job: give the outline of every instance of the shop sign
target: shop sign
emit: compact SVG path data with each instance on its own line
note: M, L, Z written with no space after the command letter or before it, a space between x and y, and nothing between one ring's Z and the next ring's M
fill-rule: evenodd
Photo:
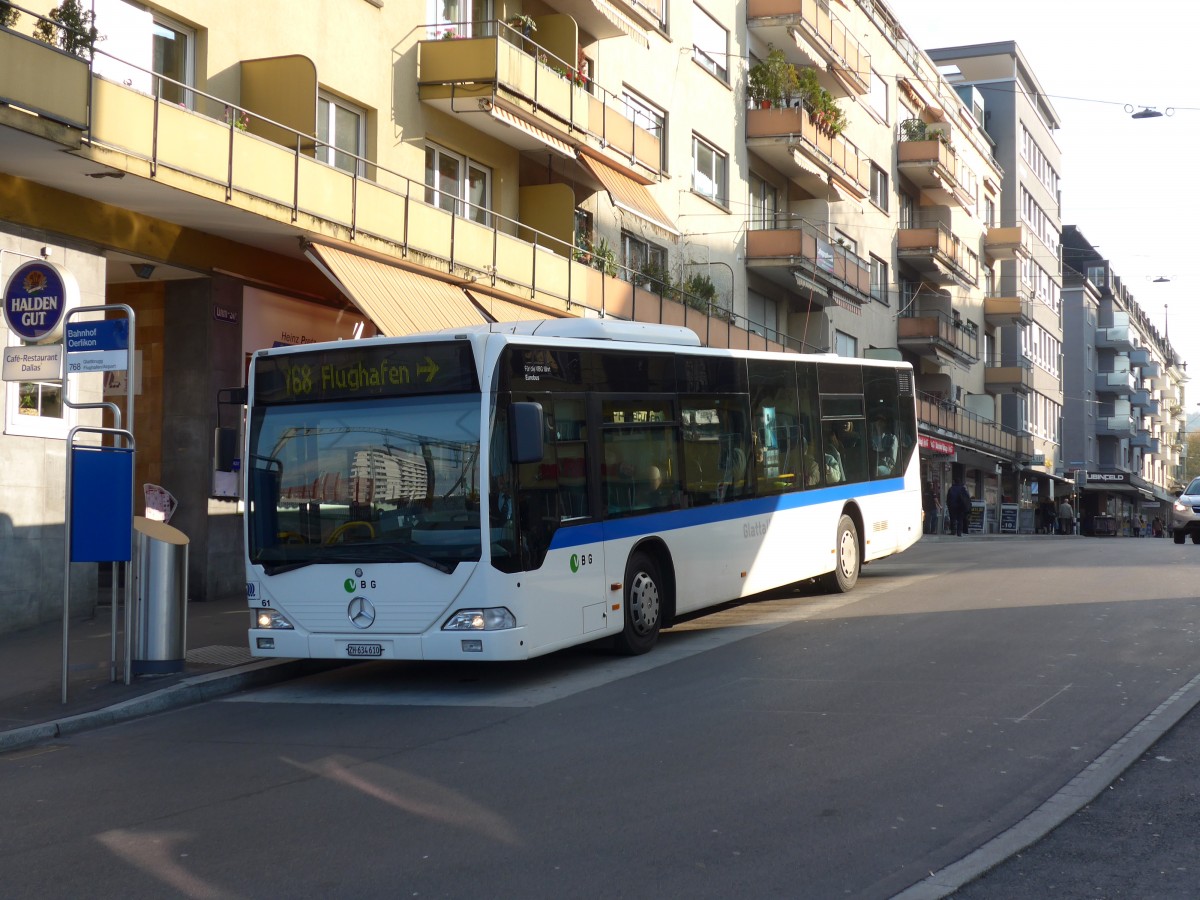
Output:
M918 441L920 447L938 455L952 456L957 451L953 443L922 434L918 434Z
M1018 533L1018 524L1019 504L1002 503L1000 507L1000 532L1014 534Z
M75 278L64 269L46 261L32 261L18 266L7 279L4 289L4 315L9 329L27 344L48 343L58 340L66 310L78 303L79 291Z
M1095 472L1087 472L1087 484L1130 484L1130 473L1126 472L1111 473Z
M63 347L60 343L40 347L20 346L6 348L4 352L3 373L3 380L27 382L34 381L44 382L62 380Z

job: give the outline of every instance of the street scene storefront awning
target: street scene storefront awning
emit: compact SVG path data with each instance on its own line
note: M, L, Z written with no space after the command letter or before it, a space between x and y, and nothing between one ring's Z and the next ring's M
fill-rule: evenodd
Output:
M483 323L488 321L481 310L471 302L462 289L450 283L348 251L322 244L309 244L304 253L376 326L383 335L396 336Z
M649 193L644 185L625 172L605 161L581 152L578 157L580 163L601 183L608 194L613 206L628 212L678 237L679 233L674 224Z

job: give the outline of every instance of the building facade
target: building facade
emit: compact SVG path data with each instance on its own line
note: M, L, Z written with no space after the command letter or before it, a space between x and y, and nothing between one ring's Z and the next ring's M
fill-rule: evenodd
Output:
M1183 486L1186 424L1186 367L1179 359L1166 336L1153 325L1131 292L1078 227L1069 225L1063 230L1064 288L1065 393L1081 401L1066 404L1063 451L1068 473L1080 487L1080 522L1085 533L1141 534L1155 519L1166 521L1168 507Z

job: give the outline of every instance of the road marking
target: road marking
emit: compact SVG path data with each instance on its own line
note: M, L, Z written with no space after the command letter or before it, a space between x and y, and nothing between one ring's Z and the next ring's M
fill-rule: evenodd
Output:
M1068 684L1062 688L1044 701L1033 708L1020 717L1014 720L1015 723L1021 723L1065 692L1071 688L1073 684Z

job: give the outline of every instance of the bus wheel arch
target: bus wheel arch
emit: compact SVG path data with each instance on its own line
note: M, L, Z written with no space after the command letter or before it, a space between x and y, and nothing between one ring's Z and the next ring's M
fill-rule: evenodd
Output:
M824 590L831 593L845 593L853 589L859 579L865 553L865 538L861 513L857 505L848 504L842 511L839 517L835 539L835 562L834 569L819 578L819 583Z
M627 560L623 582L622 631L614 637L614 648L623 655L639 655L649 651L657 641L661 629L673 621L675 608L674 589L674 570L669 553L661 541L649 540L639 544L632 549Z

